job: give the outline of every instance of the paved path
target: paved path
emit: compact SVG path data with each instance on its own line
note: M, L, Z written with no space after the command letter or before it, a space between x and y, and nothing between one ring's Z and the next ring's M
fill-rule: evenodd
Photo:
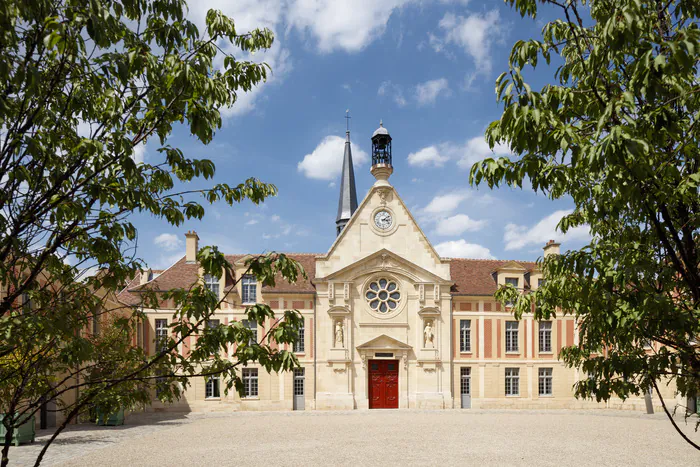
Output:
M620 466L700 466L700 453L689 446L678 436L665 416L612 411L437 411L384 411L318 412L277 412L170 415L127 418L128 425L117 428L81 426L69 431L48 451L45 465L88 466L115 464L126 466L172 465L204 466L287 465L457 465ZM26 465L38 451L38 446L22 446L11 450L11 465ZM700 434L687 429L696 442L700 442Z

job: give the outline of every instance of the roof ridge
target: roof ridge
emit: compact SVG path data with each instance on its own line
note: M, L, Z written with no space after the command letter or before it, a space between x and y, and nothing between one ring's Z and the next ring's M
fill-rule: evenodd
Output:
M139 287L141 287L156 280L163 274L178 264L185 258L186 258L186 255L183 255L183 256L168 267L168 268L161 270L158 277L154 277L154 278L136 286L129 289L129 291L134 290Z
M478 261L485 262L489 261L512 262L519 262L536 263L536 260L526 260L504 259L496 259L476 258L472 258L452 257L443 257L443 259L454 260L459 260Z
M291 252L277 251L277 253L288 255L307 256L318 256L326 253L320 253L298 252ZM261 255L265 253L224 253L224 256L248 256L248 255L252 256Z

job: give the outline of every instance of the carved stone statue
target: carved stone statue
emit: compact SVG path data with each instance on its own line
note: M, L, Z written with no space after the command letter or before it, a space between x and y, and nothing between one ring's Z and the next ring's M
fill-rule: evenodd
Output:
M338 347L343 348L344 346L344 336L343 325L341 320L337 320L336 322L335 329L335 347Z
M434 334L433 329L431 323L431 321L428 321L424 329L424 347L426 348L430 347L434 348Z

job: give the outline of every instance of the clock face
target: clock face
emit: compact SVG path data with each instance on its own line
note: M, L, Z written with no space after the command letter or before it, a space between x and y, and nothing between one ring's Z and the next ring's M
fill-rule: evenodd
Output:
M378 228L382 230L386 230L391 227L393 222L392 217L390 213L384 210L383 210L376 213L374 217L375 224Z

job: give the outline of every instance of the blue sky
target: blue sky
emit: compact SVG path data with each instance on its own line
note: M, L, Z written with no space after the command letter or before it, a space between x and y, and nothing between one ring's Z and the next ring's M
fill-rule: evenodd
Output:
M208 8L217 8L235 19L238 31L265 26L276 32L274 48L253 58L272 65L272 79L249 94L241 96L233 109L224 109L225 123L210 145L202 146L182 128L176 128L169 143L181 147L188 156L213 159L217 167L215 182L238 183L252 175L279 187L279 196L257 207L248 202L232 207L220 204L207 208L206 219L175 228L153 218L138 216L134 219L139 231L139 254L154 268L165 267L184 253L184 231L197 230L201 245L217 244L225 253L276 251L324 253L334 240L339 178L345 128L345 110L349 108L358 195L361 201L374 181L369 171L370 136L381 119L392 135L394 172L391 181L439 253L445 256L534 260L549 237L561 240L564 248L575 248L586 242L587 234L582 228L565 236L554 232L555 225L572 203L566 200L551 201L528 190L473 188L467 183L470 164L491 154L483 140L484 128L501 115L494 91L496 76L507 69L507 59L514 41L539 36L542 20L522 19L501 1L455 0L352 0L208 0L190 4L190 16L200 24ZM539 87L554 74L545 68L529 75L534 88ZM159 158L155 141L148 144L142 157L153 163ZM507 153L506 148L496 148L496 154Z

